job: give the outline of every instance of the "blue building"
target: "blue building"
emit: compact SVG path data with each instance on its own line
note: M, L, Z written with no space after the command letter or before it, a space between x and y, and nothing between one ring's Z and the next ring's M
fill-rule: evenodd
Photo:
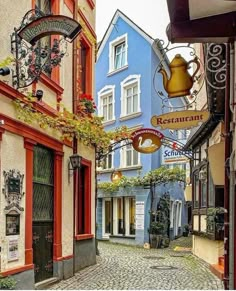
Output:
M156 41L119 10L117 10L113 17L107 30L99 46L96 65L96 100L98 115L104 117L104 130L110 130L125 125L132 131L144 128L152 128L150 120L153 115L159 115L173 110L175 106L184 106L186 101L182 98L175 99L164 106L156 90L163 90L163 84L162 75L156 71L162 55ZM182 184L176 183L172 185L164 185L155 188L151 204L151 190L138 187L127 190L122 189L118 192L108 194L98 190L97 205L97 239L108 239L112 241L140 245L150 241L148 231L150 220L150 208L152 203L153 212L157 208L160 198L167 193L170 197L170 228L169 235L172 239L182 234L182 226L187 223L186 206L184 199L184 188ZM111 174L115 171L119 171L125 176L130 177L144 174L165 164L164 153L164 147L151 154L143 154L134 150L131 144L127 145L121 143L121 147L107 155L98 170L98 182L111 181ZM165 130L163 134L174 139L180 138L180 132ZM176 166L177 159L172 163L168 163L169 166ZM167 61L162 65L168 70ZM186 165L182 162L181 166Z

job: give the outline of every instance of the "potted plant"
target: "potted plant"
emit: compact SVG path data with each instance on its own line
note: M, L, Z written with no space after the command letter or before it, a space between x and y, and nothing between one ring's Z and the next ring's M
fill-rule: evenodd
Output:
M151 222L149 230L150 236L150 243L152 248L157 248L161 246L161 242L163 234L163 233L165 226L163 223L156 221L152 221L154 222Z
M185 224L183 228L184 228L183 232L183 236L186 237L189 235L189 225L187 224Z

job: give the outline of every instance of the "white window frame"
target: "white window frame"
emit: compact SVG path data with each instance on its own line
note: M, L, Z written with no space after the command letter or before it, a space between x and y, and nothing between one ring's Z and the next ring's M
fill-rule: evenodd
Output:
M106 233L105 230L105 201L110 201L111 205L111 207L113 207L111 198L104 198L103 201L103 205L102 210L103 208L102 218L103 232L102 237L105 238L109 238L110 234L111 233ZM111 222L112 224L112 221Z
M130 197L125 197L125 235L128 236L135 237L135 235L130 234L130 227L129 229L130 223L130 206L129 202L130 200L128 199L133 198L134 198L136 197L134 197L128 196ZM135 198L135 202L136 202L136 199ZM136 212L136 209L135 210ZM136 215L135 216L136 218Z
M141 92L140 83L141 75L130 75L121 82L121 112L120 116L122 119L122 117L131 115L136 114L141 112L140 101ZM126 97L125 99L126 94L125 94L128 87L135 87L133 86L137 85L137 93L138 97L137 104L137 111L127 114Z
M171 200L170 203L170 228L173 228L174 224L174 204L175 204L173 200Z
M128 66L128 35L127 33L123 35L119 37L118 37L109 43L109 73L123 69L123 68ZM121 44L121 43L125 43L126 50L124 66L120 67L122 68L115 69L115 50L117 46Z
M104 170L109 170L114 169L114 152L111 152L107 154L104 158L105 159L107 164L108 164L107 159L108 161L108 156L111 155L111 167L104 167L104 164L102 164L103 171Z
M126 159L127 153L126 155L127 151L127 145L124 145L125 142L121 142L121 146L122 146L120 150L120 168L130 168L137 167L141 165L140 158L141 157L139 152L137 152L138 156L138 163L134 165L132 162L132 165L127 166ZM136 151L135 150L132 146L131 149L132 151Z
M112 119L102 121L104 122L102 123L112 122L110 121L115 121L115 85L108 85L104 87L98 92L98 116L103 116L102 99L107 97L111 95L112 95L112 102L113 106L112 113Z

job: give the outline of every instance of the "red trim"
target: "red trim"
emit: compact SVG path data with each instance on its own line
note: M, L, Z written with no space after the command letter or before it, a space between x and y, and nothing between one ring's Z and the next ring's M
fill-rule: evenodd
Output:
M40 81L49 88L53 91L57 93L58 94L62 94L64 90L60 85L53 80L49 78L49 77L44 74L41 74L40 77Z
M57 260L58 258L62 257L62 232L61 227L62 229L62 161L63 153L59 152L55 152L54 174L54 228L54 234L53 255L53 260Z
M93 1L94 0L87 0L87 2L92 10L93 8L94 10L95 5Z
M5 130L4 128L0 127L0 141L2 141L2 135L4 134Z
M94 235L92 234L79 234L81 235L76 235L75 238L77 240L83 240L90 239L94 238Z
M26 103L26 96L15 89L6 84L1 81L0 82L0 93L12 100L17 100L15 99L21 100L21 101ZM57 116L58 112L54 109L42 101L36 101L34 102L33 103L34 107L40 112L51 116Z
M74 257L73 253L72 255L65 256L64 255L63 260L68 260L73 258Z
M90 23L86 18L82 10L81 10L79 7L78 12L80 16L84 22L86 26L89 30L93 37L96 39L96 34L94 30L90 24Z
M53 261L59 262L57 261L63 261L63 257L59 257L54 259L53 257Z
M17 121L7 116L0 113L0 119L4 119L5 125L2 127L7 130L11 132L24 137L24 138L28 138L33 140L38 143L42 144L54 150L63 152L63 144L62 142L47 135L43 133L38 130L28 126L21 122Z
M92 73L93 69L92 64L92 45L91 43L83 32L81 32L80 35L79 39L80 43L81 43L85 46L86 50L86 87L85 89L86 91L82 93L91 94L92 96Z
M4 277L10 275L12 275L18 273L23 272L27 270L34 269L34 264L30 264L28 265L27 265L19 267L15 267L14 269L10 269L6 271L1 272L0 274Z
M27 168L26 175L26 194L25 211L26 215L25 224L25 264L33 264L33 254L32 241L33 243L32 236L32 225L33 211L32 207L33 203L33 182L32 184L33 178L33 148L36 143L34 140L29 139L25 138L24 142L24 146L26 150L26 170Z
M74 10L74 0L64 0L65 5L66 5L72 14L73 14Z
M83 185L78 185L76 193L77 193L75 203L75 211L76 219L75 217L76 225L76 232L78 237L82 236L91 235L91 168L92 162L88 160L84 159L82 159L81 164L81 169L78 173L80 176L80 180L76 179L77 182L83 183ZM81 179L81 176L83 170L84 172L84 180ZM79 232L82 228L84 232L85 233L79 233ZM80 216L82 215L83 213L83 222Z

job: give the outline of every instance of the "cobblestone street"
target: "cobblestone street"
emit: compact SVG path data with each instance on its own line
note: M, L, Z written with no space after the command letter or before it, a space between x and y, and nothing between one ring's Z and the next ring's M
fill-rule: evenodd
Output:
M107 242L99 242L98 246L101 255L97 257L97 264L89 267L79 272L72 278L62 281L49 287L51 289L70 290L68 289L92 290L96 289L125 290L154 290L158 289L169 290L179 289L186 290L198 289L223 290L223 283L209 270L208 265L192 255L188 248L189 238L181 238L172 242L169 248L163 249L145 249L137 247L127 246L115 244L111 244ZM180 246L179 251L175 251L176 246Z

